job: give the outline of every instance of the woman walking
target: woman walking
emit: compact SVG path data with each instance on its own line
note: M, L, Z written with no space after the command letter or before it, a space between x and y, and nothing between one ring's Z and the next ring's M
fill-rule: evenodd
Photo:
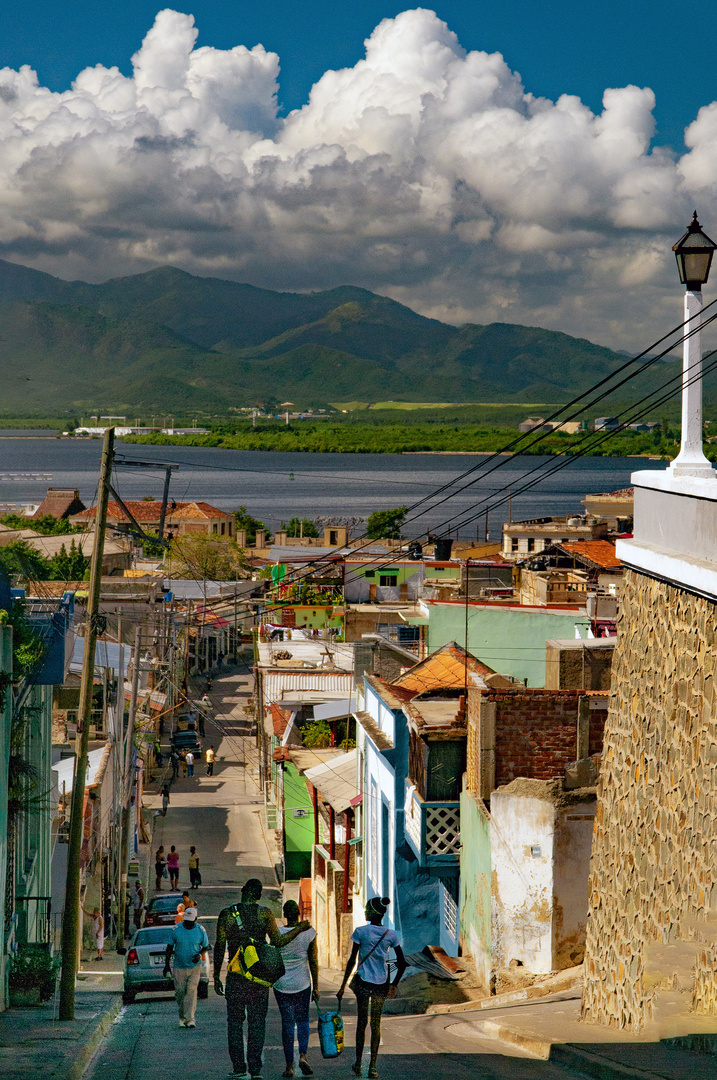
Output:
M170 792L169 787L166 783L162 789L161 795L162 797L162 816L166 817L167 811L170 801Z
M310 928L298 934L280 953L285 966L285 973L274 985L274 994L281 1014L283 1047L285 1056L286 1067L282 1077L289 1078L294 1077L294 1047L295 1027L298 1036L299 1052L299 1069L304 1076L310 1076L314 1074L307 1060L310 1022L309 1017L310 1000L319 1001L318 980L318 958L315 928ZM289 933L299 923L299 907L295 901L289 899L282 907L287 926L277 928L282 935Z
M190 879L190 885L191 889L198 889L201 883L201 876L199 868L199 858L196 852L195 846L191 846L188 862L188 866Z
M376 1065L381 1035L381 1017L386 998L395 998L397 986L407 966L398 935L395 931L380 925L390 902L389 898L376 898L368 901L365 911L367 924L356 929L351 937L353 945L346 967L342 984L337 993L337 997L340 1003L350 975L358 959L357 971L349 984L357 999L356 1058L352 1070L356 1077L362 1076L362 1060L365 1038L365 1028L370 1015L371 1041L368 1074L369 1080L375 1080L378 1075ZM396 958L396 974L391 984L387 958L392 947Z
M161 891L163 878L166 866L166 859L164 853L164 848L162 844L157 850L155 854L155 867L156 889L157 891Z
M175 892L178 888L179 870L179 855L173 844L167 857L167 868L170 879L170 889Z

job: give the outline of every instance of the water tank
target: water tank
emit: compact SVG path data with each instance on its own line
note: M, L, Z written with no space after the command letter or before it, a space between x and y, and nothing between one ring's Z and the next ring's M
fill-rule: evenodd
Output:
M435 541L434 559L440 561L450 561L453 541L451 538L443 537L437 537Z

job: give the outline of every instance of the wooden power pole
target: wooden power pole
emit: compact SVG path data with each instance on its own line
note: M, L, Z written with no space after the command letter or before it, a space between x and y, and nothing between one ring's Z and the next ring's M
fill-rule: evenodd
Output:
M80 910L80 861L83 833L84 796L88 759L89 734L93 696L93 683L101 588L101 576L114 443L114 427L105 430L95 524L94 544L92 553L78 716L75 763L68 842L65 904L62 925L62 965L60 985L59 1020L74 1020L75 1010L75 986L79 952Z
M120 744L120 752L122 756L120 789L122 805L120 823L119 862L119 884L117 909L116 951L119 955L124 955L125 911L126 907L127 875L129 848L130 799L133 780L132 773L134 740L140 668L140 625L135 625L133 671L127 728L124 732L124 742ZM124 677L122 673L122 716L124 716Z

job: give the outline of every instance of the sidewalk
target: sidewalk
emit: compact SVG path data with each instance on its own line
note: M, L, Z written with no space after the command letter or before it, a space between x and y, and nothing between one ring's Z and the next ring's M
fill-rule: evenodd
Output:
M684 996L676 992L661 991L655 1020L638 1034L581 1022L579 1000L553 1001L495 1008L486 1018L463 1021L463 1014L453 1014L461 1018L460 1033L463 1037L490 1038L537 1058L559 1065L583 1076L607 1080L714 1080L717 1072L717 1017L699 1015L686 1011Z
M75 1021L61 1022L55 1019L56 1003L52 1001L40 1007L12 1009L0 1013L0 1076L5 1080L27 1080L28 1076L58 1080L79 1080L122 1007L121 994L78 991L76 995Z

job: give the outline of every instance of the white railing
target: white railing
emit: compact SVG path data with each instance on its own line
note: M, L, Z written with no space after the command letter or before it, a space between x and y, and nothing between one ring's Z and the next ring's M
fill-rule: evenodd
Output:
M421 808L415 796L412 793L407 801L405 812L405 831L419 853L421 852Z

